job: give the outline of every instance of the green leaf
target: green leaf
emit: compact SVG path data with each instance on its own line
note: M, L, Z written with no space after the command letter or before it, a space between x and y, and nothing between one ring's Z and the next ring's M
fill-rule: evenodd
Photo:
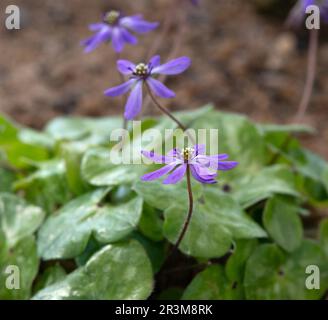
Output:
M161 219L159 214L156 209L147 205L144 205L143 211L139 224L139 228L142 234L154 241L159 241L163 240L163 222Z
M44 270L42 274L38 277L35 284L33 288L35 293L51 285L64 279L66 275L66 271L58 264L49 267Z
M317 131L314 128L306 125L298 124L281 125L273 124L257 124L258 129L265 135L270 134L288 133L303 134L313 134Z
M23 129L19 132L18 136L20 141L26 144L35 146L40 147L51 150L55 148L55 142L49 134L30 129Z
M187 207L188 203L187 183L186 183L185 179L181 182L177 184L165 185L159 180L149 182L145 182L138 179L133 188L139 196L143 198L146 203L153 207L161 210L165 210L173 204L179 205ZM200 183L193 181L192 186L193 194L195 199L199 199L202 195L203 191L202 185ZM174 199L174 201L171 200Z
M210 188L205 192L203 202L197 201L194 205L193 215L188 229L182 242L180 248L185 254L201 258L213 258L222 256L230 249L233 239L248 239L260 237L266 237L265 231L248 217L237 203L228 195L216 192ZM186 218L187 211L186 207L173 205L165 211L164 235L173 243L176 242Z
M0 228L3 232L6 238L7 245L11 247L15 246L18 242L27 236L32 235L37 229L41 224L44 218L44 212L38 207L27 204L24 200L12 194L0 193Z
M118 117L105 117L100 119L77 117L58 117L50 122L46 127L45 131L49 134L56 140L77 140L85 137L90 135L94 135L109 139L108 138L112 130L117 129L122 127L122 119Z
M296 197L300 197L300 195L296 189L295 177L292 172L287 166L281 165L277 165L265 168L254 175L242 177L239 182L235 180L235 186L233 195L236 200L241 204L243 208L247 208L263 200L270 198L276 194L282 194Z
M131 183L138 179L141 174L141 170L140 166L124 164L120 165L114 164L111 162L110 151L105 148L95 148L88 151L84 156L82 162L82 167L81 169L84 179L94 186L116 186L122 184L126 184Z
M229 280L239 284L240 288L244 278L244 274L246 263L249 257L253 252L258 245L258 242L255 238L250 240L237 240L235 244L235 249L233 253L229 258L226 264L225 271Z
M89 146L82 142L67 142L62 145L62 154L65 162L66 172L66 176L69 187L72 192L77 195L80 195L87 191L87 185L82 176L81 168L81 164L83 156Z
M54 211L59 206L67 202L71 196L67 186L66 175L66 170L64 161L57 159L52 159L54 160L38 163L36 163L38 169L30 175L16 182L15 187L16 190L24 190L26 194L26 198L31 202L40 206L49 213Z
M135 232L131 235L133 236L131 237L141 243L144 248L151 262L154 274L160 271L161 267L165 260L166 255L165 254L165 244L163 241L159 242L155 242L150 240L139 233Z
M5 238L1 233L1 228L0 230L0 281L3 282L0 286L0 300L19 300L28 299L30 296L32 284L35 277L38 271L39 261L37 254L35 240L33 236L20 237L20 240L13 245L9 247L9 244L4 240ZM18 278L16 284L18 283L19 289L12 289L6 287L6 282L13 284L12 278L17 272ZM16 268L11 270L12 267Z
M16 177L15 173L11 171L1 167L1 163L0 164L0 192L11 192L12 190L12 185L14 182ZM1 159L0 161L1 162Z
M328 218L327 218L323 220L322 220L320 224L319 234L320 238L320 242L322 247L325 252L325 253L328 258Z
M137 241L130 241L127 243L108 245L92 256L85 266L78 269L69 275L62 281L44 289L35 295L32 299L39 300L58 300L75 299L84 300L88 299L97 300L136 300L145 299L151 294L153 285L151 265L143 248Z
M197 275L188 286L184 292L181 300L215 300L236 299L240 299L239 295L236 290L235 284L229 282L225 275L224 268L219 265L213 265L208 267Z
M266 205L264 212L263 218L263 222L266 229L275 242L288 252L291 252L298 248L301 244L303 236L303 229L301 220L298 214L299 207L289 199L281 197L276 196L269 200Z
M118 241L126 237L137 227L142 211L142 199L138 197L126 203L115 206L101 203L108 191L107 189L100 189L77 198L67 204L54 215L49 217L40 229L38 236L38 250L40 255L44 260L71 258L76 257L82 253L86 247L89 239L92 234L99 243L109 243Z
M245 274L245 286L247 299L266 300L275 300L279 299L284 300L297 300L320 299L324 293L328 286L327 276L328 266L327 259L319 245L306 239L299 248L291 254L284 253L279 247L273 244L266 244L259 247L252 255L247 262ZM320 290L310 290L306 288L305 281L308 276L305 272L308 265L315 265L319 267L321 276Z
M49 153L46 148L42 147L21 142L19 138L19 130L17 126L4 117L0 116L0 152L4 152L6 156L6 160L15 167L21 168L25 168L29 166L29 161L41 161L46 159L49 157Z

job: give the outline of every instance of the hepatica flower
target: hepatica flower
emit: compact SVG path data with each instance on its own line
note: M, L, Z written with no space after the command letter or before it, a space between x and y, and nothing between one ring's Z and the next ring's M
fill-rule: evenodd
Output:
M198 181L205 184L212 184L216 183L217 171L221 170L225 171L230 170L237 166L239 162L231 161L225 161L230 157L226 154L214 155L209 156L205 155L205 145L195 145L193 148L189 147L182 150L178 149L174 149L165 156L158 155L153 152L146 151L142 151L143 155L148 158L159 164L166 164L161 169L144 175L141 179L144 181L151 181L159 178L167 174L169 175L164 179L163 184L175 184L183 178L187 170L187 166L189 166L192 176Z
M124 47L125 43L133 45L137 44L137 38L130 32L141 33L146 33L153 30L158 27L159 23L155 22L148 22L143 19L141 15L129 16L124 16L118 11L110 11L104 15L103 22L91 24L88 28L95 33L93 36L83 41L82 43L85 47L85 52L90 52L97 48L100 44L110 42L110 40L114 49L117 53L122 51Z
M109 89L104 92L105 96L114 97L119 96L124 94L131 90L131 92L126 104L124 116L127 120L131 120L140 113L142 107L143 97L143 84L147 85L150 90L157 96L163 98L171 98L175 97L175 93L159 81L155 79L156 76L161 74L166 75L176 75L185 71L191 65L191 60L187 57L181 57L170 61L161 65L159 56L154 56L148 64L143 63L135 64L127 60L118 60L117 67L120 73L129 77L128 81L118 86Z
M190 0L190 1L193 5L198 6L199 4L199 0Z

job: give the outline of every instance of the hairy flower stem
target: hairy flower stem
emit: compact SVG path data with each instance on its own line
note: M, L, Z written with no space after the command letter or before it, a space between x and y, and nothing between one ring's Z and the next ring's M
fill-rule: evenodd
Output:
M299 105L297 113L294 121L300 121L304 116L308 108L313 91L314 81L315 81L316 69L318 49L319 30L315 29L310 30L309 40L308 59L307 72L306 81L301 101Z
M174 121L178 126L180 128L185 132L186 132L192 143L194 144L196 143L194 137L188 132L188 128L185 127L170 111L159 103L152 92L148 84L146 82L145 84L146 88L149 95L154 104L160 109L160 111L167 115L170 119Z
M188 229L189 225L191 221L193 210L193 197L191 183L190 171L190 167L188 163L186 173L187 182L187 186L189 202L189 208L187 216L180 233L178 239L173 247L170 252L167 258L167 262L172 255L179 247Z

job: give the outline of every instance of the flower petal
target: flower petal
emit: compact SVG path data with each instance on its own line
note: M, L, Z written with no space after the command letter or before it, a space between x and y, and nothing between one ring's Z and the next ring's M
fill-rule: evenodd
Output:
M136 115L140 113L142 105L143 94L142 93L142 86L143 82L142 81L138 81L132 91L128 99L125 107L125 111L124 115L127 120L132 120ZM133 79L132 79L132 80L136 81Z
M172 157L161 155L156 154L154 151L150 151L142 150L141 152L143 156L144 156L156 163L161 164L165 163L167 164L171 163L175 161L174 157Z
M109 27L104 23L93 23L89 25L89 30L94 31L98 31L102 29L102 28Z
M222 160L224 160L228 158L229 156L226 154L217 155L207 156L202 154L198 154L192 161L192 163L201 165L201 166L218 170L218 163Z
M123 27L128 28L135 32L140 33L145 33L153 30L157 28L159 24L158 22L148 22L144 20L141 16L132 16L128 17L123 17L120 21L120 25Z
M104 92L105 95L110 97L114 97L122 95L128 92L129 90L137 80L133 79L130 79L130 80L118 86L108 89Z
M202 155L206 152L206 148L205 144L199 144L194 146L195 152L196 157L198 155Z
M213 178L215 177L204 177L200 176L194 167L194 165L190 165L190 169L193 176L196 180L202 183L209 184L214 184L218 182Z
M217 165L217 170L220 170L225 171L230 170L236 167L239 163L235 161L219 161Z
M179 148L175 148L173 149L167 153L167 156L177 157L177 156L181 155L181 150Z
M146 181L151 181L157 179L170 172L176 165L175 163L171 164L170 164L163 167L158 170L155 171L147 174L141 177L141 180Z
M191 59L187 57L182 57L172 60L165 64L161 65L157 67L152 70L152 74L157 74L174 75L179 74L185 71L191 64Z
M184 176L186 172L187 166L186 164L182 164L171 173L163 182L163 184L175 184L181 180Z
M112 33L111 28L106 28L108 27L101 29L99 32L85 40L84 39L81 43L84 47L85 45L85 52L88 53L92 51L98 47L98 46L104 42L108 41L111 39Z
M159 81L150 77L147 79L147 83L152 91L158 96L164 98L172 98L176 96L174 92L166 87L166 86Z
M121 73L125 75L131 75L133 72L136 66L135 64L128 60L122 60L122 59L117 61L117 68L119 71Z
M124 42L121 31L122 30L118 27L114 27L116 28L113 28L112 37L112 43L114 50L118 53L122 51L124 46Z
M127 43L128 43L132 45L136 45L138 41L137 38L128 31L127 30L122 28L121 30L121 34L122 40L123 40Z
M150 68L154 68L160 65L160 63L161 59L159 55L155 55L157 56L154 56L150 59L149 64Z

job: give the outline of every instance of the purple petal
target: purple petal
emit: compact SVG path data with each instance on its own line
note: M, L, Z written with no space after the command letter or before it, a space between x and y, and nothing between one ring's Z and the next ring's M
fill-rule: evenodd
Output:
M180 153L181 155L181 150L177 148L175 148L173 149L167 153L167 156L172 157L177 157Z
M149 64L150 67L153 68L154 68L160 65L160 63L161 59L159 55L155 55L157 56L154 56L150 59Z
M161 65L157 67L152 70L152 74L157 74L174 75L179 74L183 72L191 65L191 61L190 58L186 57L181 57L176 59L172 60L165 64Z
M225 161L223 162L219 161L217 165L217 170L220 170L225 171L230 170L234 168L238 165L238 162L234 161Z
M163 184L175 184L181 180L184 176L186 172L187 166L186 164L182 164L182 165L175 169L163 182Z
M124 74L125 75L131 75L136 66L135 64L127 60L118 60L117 63L117 67L120 73Z
M124 44L124 40L123 40L120 28L116 27L114 29L113 27L112 38L112 43L114 50L118 53L119 53L123 50Z
M85 52L88 53L92 51L98 47L101 44L110 40L112 35L112 33L111 28L104 28L99 31L99 32L85 40L80 43L84 46L85 46Z
M194 146L196 156L199 155L203 155L205 153L206 149L206 148L205 144L197 144L199 145L195 145L195 148Z
M104 23L94 23L89 25L89 30L94 31L98 31L102 29L102 28L109 27Z
M174 92L166 87L166 86L159 81L150 77L147 80L147 82L152 91L158 96L164 98L172 98L176 96Z
M202 183L209 184L214 184L218 182L211 177L207 177L205 180L205 178L200 176L197 172L193 165L190 165L190 169L193 176L196 180Z
M147 157L148 158L154 162L160 164L166 163L167 164L171 163L175 161L174 157L165 156L163 155L159 155L155 153L152 151L148 151L142 150L141 152L143 156Z
M147 174L141 177L141 180L146 181L151 181L159 178L168 173L172 170L173 170L176 165L175 162L174 164L170 164L163 167L158 170L155 171Z
M128 28L135 32L140 33L145 33L153 30L157 28L159 24L158 22L148 22L142 19L142 17L138 16L132 16L128 17L125 17L121 19L120 20L120 25L124 27Z
M139 80L133 89L128 99L125 107L125 111L124 115L127 120L132 120L136 115L140 113L142 105L143 94L142 93L142 88L143 82Z
M128 31L127 30L122 28L121 30L121 34L122 40L123 40L127 43L128 43L132 45L136 45L138 41L137 38Z
M130 79L130 80L118 86L108 89L104 92L105 95L111 97L115 97L127 93L129 90L137 80L133 79Z

